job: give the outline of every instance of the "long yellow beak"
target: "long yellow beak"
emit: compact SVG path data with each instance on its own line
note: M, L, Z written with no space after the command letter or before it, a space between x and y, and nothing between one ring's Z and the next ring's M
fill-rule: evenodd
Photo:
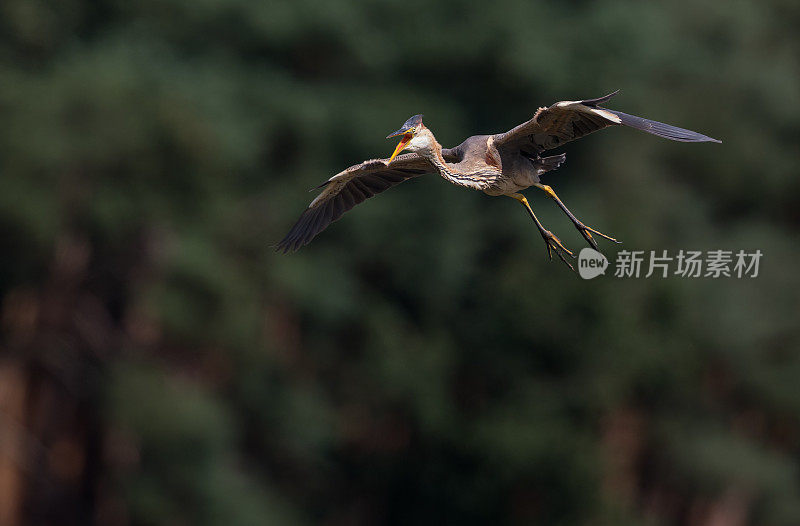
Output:
M405 133L389 159L389 163L403 150L411 139L412 139L413 135L409 133Z

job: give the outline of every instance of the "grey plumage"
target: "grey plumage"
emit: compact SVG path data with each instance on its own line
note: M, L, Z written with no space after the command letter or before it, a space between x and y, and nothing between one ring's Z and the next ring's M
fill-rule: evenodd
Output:
M572 255L558 239L541 225L524 197L519 191L531 186L542 188L556 201L591 245L597 247L590 231L610 240L615 240L583 224L572 215L549 186L540 184L540 175L556 168L565 161L565 153L542 158L541 153L610 126L619 125L627 126L671 140L687 142L721 142L703 134L602 107L617 91L602 97L577 101L563 101L538 110L531 119L504 133L472 136L453 149L443 149L422 121L422 115L416 115L408 119L400 129L389 136L403 135L401 142L391 158L369 160L346 169L320 185L322 190L276 248L284 252L293 251L308 243L320 232L358 203L404 181L431 172L437 172L445 179L455 184L481 190L490 195L508 195L523 203L536 223L550 251L551 247L569 265L563 255ZM414 152L393 157L403 148Z

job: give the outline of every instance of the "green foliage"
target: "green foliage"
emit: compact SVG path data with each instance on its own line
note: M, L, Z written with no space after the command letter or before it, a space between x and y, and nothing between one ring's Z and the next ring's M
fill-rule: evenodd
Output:
M117 497L133 524L483 524L686 524L690 513L742 491L748 524L797 525L800 513L797 483L800 405L795 386L800 368L798 246L800 95L796 29L800 14L796 2L575 2L500 0L493 3L203 0L99 1L6 0L0 8L0 250L0 294L49 285L64 237L88 240L89 264L74 286L97 301L115 336L98 352L80 331L66 338L90 356L101 355L99 390L90 402L100 416L106 448L136 451L102 463L98 484ZM382 138L410 115L421 112L441 143L451 147L469 135L508 129L551 102L599 96L621 87L613 107L721 137L723 145L685 145L615 128L568 146L568 163L547 178L578 217L638 250L761 249L765 256L758 279L599 279L585 283L545 257L541 238L517 203L448 186L433 176L408 182L356 208L296 255L282 256L271 250L313 196L305 191L356 161L389 155L394 145ZM583 241L544 194L528 193L540 219L575 250Z

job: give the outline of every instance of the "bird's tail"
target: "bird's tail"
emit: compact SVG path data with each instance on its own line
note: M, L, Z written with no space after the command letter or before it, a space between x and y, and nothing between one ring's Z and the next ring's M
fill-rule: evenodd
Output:
M537 168L540 168L546 171L554 170L555 169L565 162L566 154L562 153L562 154L540 158L535 161Z

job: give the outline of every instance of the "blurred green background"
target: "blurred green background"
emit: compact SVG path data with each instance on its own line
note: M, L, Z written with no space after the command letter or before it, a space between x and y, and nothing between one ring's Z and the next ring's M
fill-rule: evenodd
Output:
M55 0L3 0L0 14L0 525L475 524L773 526L800 525L800 276L797 272L800 213L800 5L795 0L751 1L441 1ZM718 136L725 144L676 144L628 129L611 129L567 146L567 163L545 179L583 221L624 241L622 246L600 243L612 260L617 250L762 250L757 279L580 279L557 261L548 263L539 233L518 203L454 187L434 175L413 180L355 208L297 254L282 256L272 250L313 196L305 191L353 163L390 154L395 144L383 137L417 112L447 147L473 134L503 131L529 118L539 105L600 96L621 88L610 107ZM585 243L548 197L534 188L527 193L542 222L576 251Z

